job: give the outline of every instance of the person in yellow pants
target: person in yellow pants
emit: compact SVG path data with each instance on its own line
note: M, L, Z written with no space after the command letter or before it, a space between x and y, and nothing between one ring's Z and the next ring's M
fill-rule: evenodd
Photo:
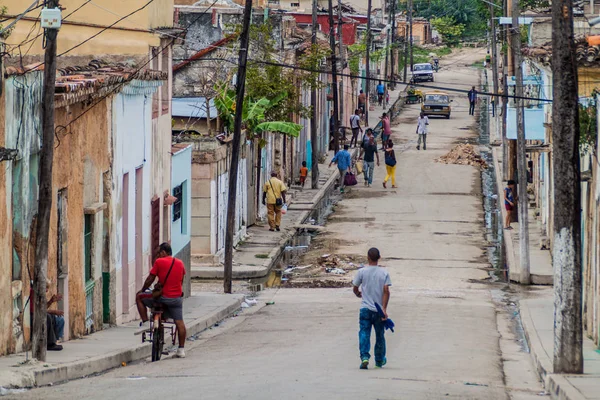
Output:
M268 182L264 184L262 203L267 206L268 219L270 231L280 231L281 218L282 214L281 211L283 206L286 202L286 193L287 189L284 183L278 179L276 170L271 172L271 177Z
M387 189L387 182L391 177L392 184L392 188L396 188L396 165L397 163L394 150L393 148L393 144L392 140L388 140L385 152L386 176L383 182L383 187Z

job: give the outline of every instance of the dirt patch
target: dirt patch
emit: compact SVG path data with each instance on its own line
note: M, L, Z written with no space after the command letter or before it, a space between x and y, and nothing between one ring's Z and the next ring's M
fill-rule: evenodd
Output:
M448 164L469 165L474 166L478 166L484 168L488 167L487 163L482 158L476 151L474 147L470 144L459 144L452 149L449 153L435 160L437 162Z
M293 281L289 281L284 283L282 287L285 288L340 288L351 287L352 285L350 281L328 280L320 280L314 281L312 280L308 281L298 280Z
M351 190L345 193L344 199L348 199L371 198L380 198L383 193L390 193L394 194L398 192L393 190L389 191L377 190L378 191L372 190Z

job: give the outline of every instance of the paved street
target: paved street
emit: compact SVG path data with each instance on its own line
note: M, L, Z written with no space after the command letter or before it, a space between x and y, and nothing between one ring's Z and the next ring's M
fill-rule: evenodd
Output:
M373 188L364 188L361 178L336 208L335 218L328 225L328 234L344 243L336 251L340 254L365 255L369 247L379 247L393 282L389 314L396 324L396 332L387 334L387 365L382 369L359 370L358 341L358 311L360 302L349 289L272 289L262 293L261 302L274 301L274 305L255 308L205 333L189 347L187 359L170 359L155 363L137 363L99 376L34 390L10 397L17 399L105 399L109 398L244 399L537 399L542 389L529 356L521 346L518 326L514 325L512 310L506 305L512 292L502 284L489 284L479 170L474 166L436 164L435 159L447 153L455 143L476 135L474 118L469 116L466 95L450 93L454 97L452 119L430 119L427 151L416 151L415 123L420 106L409 106L402 111L392 136L398 153L397 189L384 189L381 183L385 174L384 159L376 170ZM465 66L483 58L485 50L471 50L443 60L434 85L467 89L479 82L477 70Z

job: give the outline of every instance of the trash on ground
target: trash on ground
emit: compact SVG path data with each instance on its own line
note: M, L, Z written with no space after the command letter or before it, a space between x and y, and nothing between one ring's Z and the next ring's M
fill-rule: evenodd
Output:
M327 268L326 271L328 273L339 275L347 274L346 273L346 271L340 268Z
M241 308L247 308L251 307L245 302L242 302L241 304Z
M487 168L488 166L486 162L482 158L471 144L457 144L449 153L435 160L438 162L448 164L468 165L475 166L479 166L483 168Z

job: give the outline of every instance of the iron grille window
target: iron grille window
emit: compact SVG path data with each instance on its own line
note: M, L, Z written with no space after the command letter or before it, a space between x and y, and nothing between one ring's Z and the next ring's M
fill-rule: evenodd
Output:
M177 198L173 205L173 221L176 221L180 219L182 215L182 209L183 189L183 185L178 185L180 186L176 186L173 190L173 196Z
M298 2L294 2L290 3L291 7L296 7L294 8L300 7L300 3Z
M93 279L92 266L92 233L93 215L87 214L86 213L84 223L84 255L85 277L85 281L87 282Z

